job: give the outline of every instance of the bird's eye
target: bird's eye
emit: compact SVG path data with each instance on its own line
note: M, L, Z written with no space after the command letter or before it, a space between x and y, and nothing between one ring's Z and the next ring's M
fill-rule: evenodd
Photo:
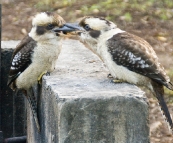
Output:
M88 31L91 29L89 25L87 25L89 24L85 25L84 29Z
M50 30L54 28L55 26L52 24L48 24L47 27L48 30Z

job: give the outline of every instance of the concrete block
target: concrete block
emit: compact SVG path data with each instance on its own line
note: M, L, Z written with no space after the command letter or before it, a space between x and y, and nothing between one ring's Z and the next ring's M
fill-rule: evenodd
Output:
M0 112L1 110L0 119L0 130L4 131L3 132L3 136L4 138L8 138L17 136L21 136L26 135L26 119L25 102L24 97L21 92L15 93L8 87L7 88L7 83L8 75L11 63L11 58L13 51L13 50L19 42L20 41L1 41L1 82L0 101Z
M111 82L111 79L107 79L108 72L103 63L92 53L88 50L79 42L75 40L64 40L62 51L57 62L55 71L50 74L50 76L44 76L42 83L42 91L38 98L39 100L39 119L41 126L41 132L38 134L30 109L27 114L27 133L28 143L149 143L148 110L148 105L144 93L138 87L126 83L116 84Z

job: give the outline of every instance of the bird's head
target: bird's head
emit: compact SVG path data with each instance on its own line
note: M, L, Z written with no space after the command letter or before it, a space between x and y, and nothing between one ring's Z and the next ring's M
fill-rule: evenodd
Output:
M68 23L66 26L66 23L62 17L55 13L51 12L43 12L38 14L33 18L32 23L32 28L29 34L29 36L33 38L36 41L46 41L52 39L62 38L65 34L74 30L76 29L71 26L69 28ZM56 32L53 30L56 29Z
M79 26L83 28L83 30L78 32L79 35L82 41L89 43L97 43L98 40L100 36L105 35L105 33L106 33L111 30L116 28L116 25L112 22L100 17L96 17L89 16L85 17L79 22Z

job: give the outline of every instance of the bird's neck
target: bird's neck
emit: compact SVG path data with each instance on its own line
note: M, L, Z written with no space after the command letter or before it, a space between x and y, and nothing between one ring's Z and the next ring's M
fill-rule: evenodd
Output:
M57 44L62 42L61 41L57 39L53 38L48 40L43 40L39 42L38 41L39 45L59 45Z
M101 35L99 39L99 42L97 43L100 43L100 41L106 41L114 36L114 35L125 32L125 31L122 30L118 28L114 28L116 29L112 29L106 32L103 32L105 33Z
M111 39L114 35L125 32L125 31L122 30L118 28L114 28L116 29L112 29L106 32L103 33L105 34L100 35L100 37L98 38L96 43L92 43L88 42L87 43L89 47L88 48L96 54L102 59L101 57L103 56L100 56L106 54L102 51L106 51L103 49L106 48L106 44L108 39Z

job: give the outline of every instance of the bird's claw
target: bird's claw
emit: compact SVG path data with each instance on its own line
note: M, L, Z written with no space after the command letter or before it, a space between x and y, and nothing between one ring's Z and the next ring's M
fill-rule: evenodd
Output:
M109 78L113 78L113 77L110 73L106 76Z
M125 82L121 79L115 78L109 73L107 76L107 78L113 79L111 81L114 83L120 83Z
M46 74L46 76L50 76L50 72L46 72L45 76Z

